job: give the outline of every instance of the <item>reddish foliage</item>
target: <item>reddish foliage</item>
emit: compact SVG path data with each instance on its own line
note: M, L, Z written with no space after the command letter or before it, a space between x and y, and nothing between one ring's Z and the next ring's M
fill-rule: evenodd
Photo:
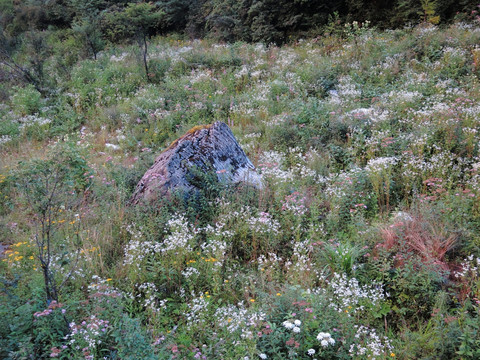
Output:
M414 254L419 255L425 264L434 266L443 270L447 270L448 266L445 260L445 254L455 246L458 237L454 234L449 234L441 224L432 224L421 216L417 216L410 219L396 222L389 227L381 229L381 234L383 242L378 245L379 247L396 252L397 266L402 266L407 258Z

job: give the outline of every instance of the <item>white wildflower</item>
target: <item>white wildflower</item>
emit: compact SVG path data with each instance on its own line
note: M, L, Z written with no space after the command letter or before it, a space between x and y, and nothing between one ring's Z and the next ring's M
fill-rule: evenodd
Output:
M290 330L294 328L295 326L295 325L288 321L284 321L283 324L284 327Z

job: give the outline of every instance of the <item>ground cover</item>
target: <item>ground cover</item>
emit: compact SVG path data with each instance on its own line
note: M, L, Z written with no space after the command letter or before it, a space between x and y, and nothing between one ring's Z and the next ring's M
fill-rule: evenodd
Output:
M480 224L479 89L480 29L477 24L457 23L445 29L427 25L386 32L351 24L337 33L280 47L245 43L217 44L207 40L188 41L173 37L153 39L148 49L149 73L145 76L142 54L137 46L113 46L97 54L97 59L72 60L69 64L54 50L44 63L48 86L41 92L32 85L4 83L0 89L5 100L0 106L0 241L7 248L0 264L0 358L121 359L477 359L480 355ZM207 173L199 179L204 189L195 197L170 196L151 208L127 206L132 191L157 154L195 125L226 121L263 178L265 186L260 190L244 187L229 188Z

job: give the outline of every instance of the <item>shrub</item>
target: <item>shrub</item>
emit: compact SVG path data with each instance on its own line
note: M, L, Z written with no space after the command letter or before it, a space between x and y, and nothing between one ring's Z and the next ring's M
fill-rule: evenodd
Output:
M11 101L14 107L16 112L20 115L32 115L39 112L39 110L42 104L42 95L33 85L29 84L22 88L18 87L14 88L15 92L13 96L11 97Z
M50 158L46 160L33 160L23 164L15 176L17 190L22 194L23 200L33 214L33 220L36 226L32 230L37 252L45 282L44 288L47 304L54 300L58 302L59 292L72 273L73 269L77 264L80 244L79 230L75 224L80 221L80 215L75 213L80 205L81 195L89 185L89 169L85 160L71 144L60 145L50 154ZM57 266L68 265L72 271L57 272ZM74 259L68 256L71 250L77 254ZM67 224L71 225L75 229L68 229ZM64 242L65 238L70 240L70 244Z

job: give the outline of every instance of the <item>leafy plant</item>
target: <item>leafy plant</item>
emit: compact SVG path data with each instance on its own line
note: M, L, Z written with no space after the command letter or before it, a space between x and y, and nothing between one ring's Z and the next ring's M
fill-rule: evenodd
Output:
M44 280L44 287L47 304L59 300L59 293L70 277L77 263L81 244L78 226L80 215L75 213L80 207L83 193L89 185L88 175L89 171L85 160L76 151L72 145L68 144L54 148L48 160L34 160L21 164L20 168L15 175L17 189L24 197L25 205L32 211L33 229L33 234L37 250L37 257L40 263ZM60 280L53 262L55 256L60 256L56 265L64 266L63 262L67 260L66 256L71 250L77 254L68 265L72 269ZM68 225L73 225L77 230L66 236L71 240L70 244L62 243L57 232L64 229L68 219Z
M29 84L22 88L15 88L15 93L11 99L12 103L15 107L17 112L21 115L32 115L39 112L39 110L42 104L42 97L40 92L35 89L34 85Z

